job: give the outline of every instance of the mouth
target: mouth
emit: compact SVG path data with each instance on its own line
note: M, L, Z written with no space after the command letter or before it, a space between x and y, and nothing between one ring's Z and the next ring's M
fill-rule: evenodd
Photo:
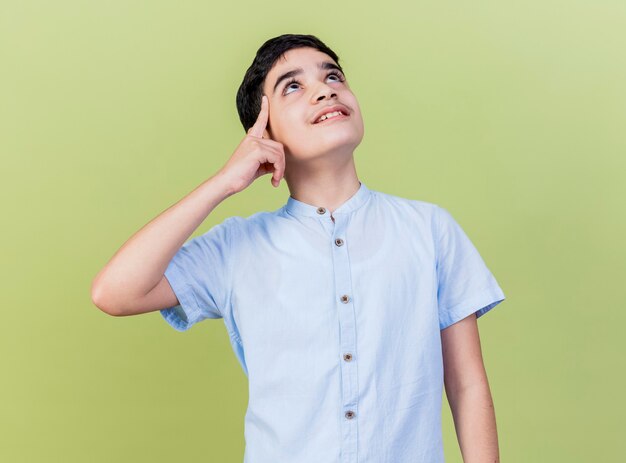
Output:
M316 119L313 123L313 125L326 124L332 121L346 119L350 116L347 110L340 107L336 108L331 108L331 111L327 111Z

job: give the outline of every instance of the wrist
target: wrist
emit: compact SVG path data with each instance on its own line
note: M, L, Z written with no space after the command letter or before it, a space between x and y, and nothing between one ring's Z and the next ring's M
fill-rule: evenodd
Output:
M237 192L232 181L224 172L220 170L211 177L206 181L215 185L216 187L221 193L224 199L236 193Z

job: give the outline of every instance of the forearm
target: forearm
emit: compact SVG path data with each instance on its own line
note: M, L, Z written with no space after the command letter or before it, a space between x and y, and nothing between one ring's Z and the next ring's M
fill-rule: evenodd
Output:
M456 392L448 392L447 394L464 463L499 463L499 453L495 414L493 403L488 384L486 381Z
M92 296L108 307L120 307L145 295L157 285L174 255L214 208L232 193L227 181L218 173L205 181L179 201L167 209L130 237L96 276L92 284Z

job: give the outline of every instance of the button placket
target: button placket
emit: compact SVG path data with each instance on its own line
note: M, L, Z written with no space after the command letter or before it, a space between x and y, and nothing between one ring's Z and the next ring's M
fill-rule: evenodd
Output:
M357 454L358 400L357 367L354 357L356 350L356 318L352 288L351 273L346 235L349 217L339 213L335 218L332 240L333 240L332 253L333 260L336 296L340 331L340 350L343 354L339 357L342 382L342 412L344 417L342 427L342 463L355 463Z
M335 227L335 223L333 215L324 207L316 207L316 213L321 216L321 223L324 229L328 232L329 236L333 235Z

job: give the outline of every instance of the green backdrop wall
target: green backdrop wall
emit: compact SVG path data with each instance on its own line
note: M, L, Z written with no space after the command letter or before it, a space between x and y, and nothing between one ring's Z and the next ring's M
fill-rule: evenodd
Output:
M242 462L244 448L243 421L247 403L247 381L231 350L222 320L209 320L182 334L168 327L157 312L128 318L109 317L91 304L90 281L128 237L223 166L243 136L234 104L235 92L258 47L268 38L285 33L313 33L336 50L363 111L366 135L355 153L358 175L372 189L440 204L452 213L472 239L508 298L479 322L483 353L495 404L502 461L507 463L621 461L624 454L624 311L625 245L626 4L621 1L399 1L365 4L361 1L322 2L80 1L3 0L0 4L1 241L3 314L0 329L0 462ZM233 215L245 216L284 205L289 193L284 182L275 190L266 175L245 190L221 203L192 236ZM443 397L443 429L447 462L461 462L450 411Z

